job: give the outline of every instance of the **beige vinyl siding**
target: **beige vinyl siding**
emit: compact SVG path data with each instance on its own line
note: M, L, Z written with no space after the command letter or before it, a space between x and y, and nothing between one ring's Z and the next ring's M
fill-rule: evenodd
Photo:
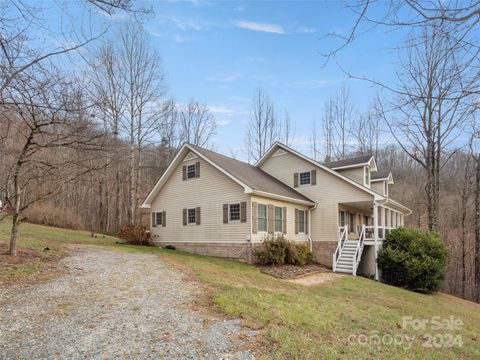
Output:
M153 240L159 241L178 242L241 242L246 243L250 233L250 196L244 193L244 188L229 178L223 173L202 159L196 158L189 161L184 161L179 164L151 204L151 211L166 211L167 222L165 227L158 227L152 228ZM239 203L247 201L247 220L244 224L240 222L223 224L223 204L232 203ZM201 207L201 225L192 224L183 226L183 209L194 208ZM182 181L182 166L193 164L200 161L200 177Z
M364 185L364 167L362 166L363 167L338 170L334 170L345 176L353 180L362 185Z
M304 210L309 210L308 206L293 204L288 202L276 200L271 199L257 196L251 196L251 202L256 202L258 206L258 204L264 204L268 206L270 204L274 206L283 207L287 207L287 233L284 235L287 239L295 241L304 242L308 241L308 234L295 234L295 209ZM268 235L267 232L257 232L257 234L252 234L252 242L260 242ZM251 208L251 204L247 207Z
M371 185L371 189L376 192L382 195L384 195L384 181L378 181L376 182L372 182Z
M318 203L317 208L312 211L312 216L310 220L312 227L312 232L311 236L313 241L338 241L338 203L346 202L369 201L373 204L374 196L362 190L317 166L317 185L300 187L296 188L297 191L303 194L312 200ZM286 184L293 187L294 173L304 171L310 169L314 169L315 165L289 152L282 156L268 158L261 166L261 169L274 176Z

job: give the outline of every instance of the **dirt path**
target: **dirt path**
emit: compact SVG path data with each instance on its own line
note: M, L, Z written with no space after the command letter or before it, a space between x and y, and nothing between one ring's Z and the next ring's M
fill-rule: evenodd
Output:
M241 327L238 320L222 321L210 315L201 314L189 308L188 303L199 296L200 289L155 255L112 251L94 248L86 248L61 261L69 270L68 274L54 280L28 287L0 289L0 359L203 359L252 359L252 355L245 351L237 351L242 339L254 336L252 332Z

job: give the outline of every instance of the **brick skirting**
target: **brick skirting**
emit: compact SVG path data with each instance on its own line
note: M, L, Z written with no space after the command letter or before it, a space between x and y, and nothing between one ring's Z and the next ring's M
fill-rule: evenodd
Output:
M313 252L314 260L319 263L328 267L332 267L332 257L337 247L338 242L334 241L313 241Z
M247 243L243 244L239 243L227 244L229 243L204 243L182 242L172 242L154 241L155 246L161 246L172 245L178 250L199 254L204 255L234 259L243 262L251 263L253 260L251 243Z

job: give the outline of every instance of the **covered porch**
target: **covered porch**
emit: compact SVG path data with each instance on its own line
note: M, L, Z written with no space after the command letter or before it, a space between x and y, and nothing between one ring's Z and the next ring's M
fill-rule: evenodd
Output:
M387 198L383 198L370 201L350 202L338 203L338 245L336 251L333 256L333 267L334 271L346 272L356 275L359 269L370 272L366 275L374 275L375 279L379 280L379 272L376 262L378 252L390 231L404 225L404 217L409 214L410 210L398 203Z

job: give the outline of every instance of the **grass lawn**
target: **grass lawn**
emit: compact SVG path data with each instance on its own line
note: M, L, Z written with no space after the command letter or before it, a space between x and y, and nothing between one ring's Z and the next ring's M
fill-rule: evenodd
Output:
M265 275L253 266L225 260L153 248L115 245L115 238L93 238L87 233L23 224L21 228L19 246L42 250L44 245L54 247L54 251L60 251L65 244L97 244L125 251L157 253L160 257L174 264L210 289L211 299L218 309L228 316L242 318L247 325L261 330L262 338L259 343L265 358L287 359L480 359L480 305L443 294L423 295L396 288L359 277L345 276L335 282L309 287L294 284ZM434 329L430 323L423 329L402 328L404 315L416 319L431 319L436 316L447 320L451 317L462 322L457 329ZM0 223L0 244L7 241L8 228ZM387 343L376 345L376 335ZM398 345L389 344L389 340L396 341Z

